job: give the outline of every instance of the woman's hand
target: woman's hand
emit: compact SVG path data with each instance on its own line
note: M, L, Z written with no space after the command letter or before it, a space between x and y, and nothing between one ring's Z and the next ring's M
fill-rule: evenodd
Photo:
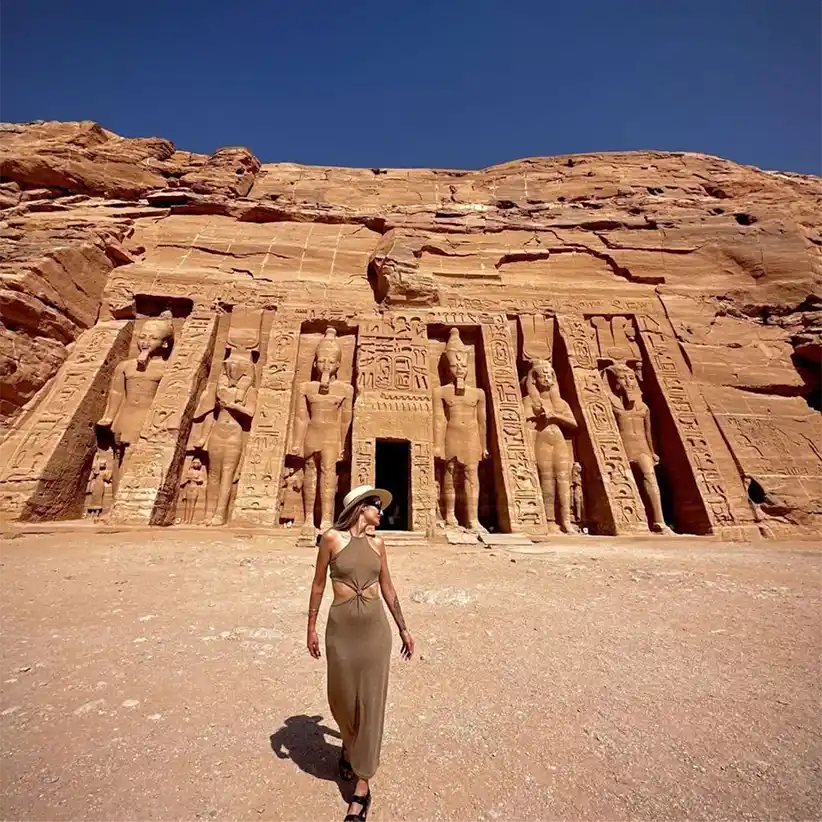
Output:
M307 648L311 656L316 659L321 659L321 654L318 634L316 630L309 630L307 636Z
M413 655L415 646L413 638L408 630L404 630L400 634L402 642L401 655L403 659L410 660Z

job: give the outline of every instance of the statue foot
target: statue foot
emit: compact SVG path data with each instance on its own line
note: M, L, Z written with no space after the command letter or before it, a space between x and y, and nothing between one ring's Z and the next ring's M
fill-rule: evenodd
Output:
M226 518L224 515L215 513L211 519L208 524L212 526L221 526L226 524Z
M459 525L457 519L454 517L447 517L445 521L445 526L449 528L457 528Z
M563 532L567 534L575 534L579 533L579 528L570 521L565 522L561 523L560 527Z
M558 524L554 521L549 521L547 524L547 532L550 534L556 534L560 533L560 528Z
M671 535L674 533L671 528L667 526L664 522L658 522L652 524L651 529L653 532L664 535Z
M469 530L481 534L487 534L488 532L486 528L477 520L469 522Z
M313 538L316 534L316 530L312 520L306 519L303 524L301 530L301 535L309 536Z

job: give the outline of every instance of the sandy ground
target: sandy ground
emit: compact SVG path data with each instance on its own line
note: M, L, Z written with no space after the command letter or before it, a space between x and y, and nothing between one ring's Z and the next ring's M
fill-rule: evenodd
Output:
M594 538L541 545L538 553L430 546L392 550L392 572L419 649L416 660L401 662L396 639L382 767L373 782L373 820L702 819L819 819L822 815L822 611L822 554L813 544L734 546L708 541L660 538L635 541ZM325 701L325 668L304 651L305 613L314 556L278 538L225 531L160 529L114 533L68 532L7 536L2 542L2 696L0 703L2 818L49 820L342 820L346 790L334 780L339 741Z

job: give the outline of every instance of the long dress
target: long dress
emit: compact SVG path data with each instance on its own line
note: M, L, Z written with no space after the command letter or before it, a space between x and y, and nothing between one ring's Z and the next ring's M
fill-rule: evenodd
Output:
M354 774L363 779L370 779L378 768L383 731L392 641L391 631L380 597L364 596L364 590L378 583L381 562L380 557L367 538L352 536L350 542L330 560L330 578L351 588L354 594L351 598L333 603L330 609L325 637L329 704L333 716L338 725Z

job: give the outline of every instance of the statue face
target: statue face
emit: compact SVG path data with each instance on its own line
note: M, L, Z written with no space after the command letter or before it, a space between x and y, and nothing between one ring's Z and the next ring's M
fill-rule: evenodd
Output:
M456 381L464 381L468 374L468 353L453 353L448 356L449 370Z
M555 374L552 365L546 361L539 361L534 365L533 372L535 381L537 386L540 391L549 390L552 388L555 382Z
M619 369L616 373L616 386L627 394L635 394L638 390L638 385L636 377L633 371L627 368Z
M165 340L165 336L157 325L152 323L147 322L143 326L138 336L137 345L140 352L156 353L162 350Z
M232 385L236 385L239 380L249 371L249 365L247 362L237 358L229 357L224 363L223 368L226 375Z
M199 458L194 458L191 463L191 467L195 469L199 469L201 466L201 462Z

